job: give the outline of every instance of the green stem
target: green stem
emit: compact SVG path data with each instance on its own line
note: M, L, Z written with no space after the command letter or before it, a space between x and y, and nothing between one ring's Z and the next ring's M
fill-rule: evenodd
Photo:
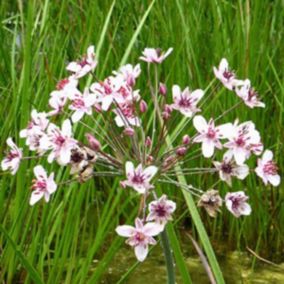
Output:
M165 259L166 264L168 281L166 282L169 284L175 284L175 276L174 261L173 257L169 240L166 230L165 230L159 235L161 236L161 240L164 253Z

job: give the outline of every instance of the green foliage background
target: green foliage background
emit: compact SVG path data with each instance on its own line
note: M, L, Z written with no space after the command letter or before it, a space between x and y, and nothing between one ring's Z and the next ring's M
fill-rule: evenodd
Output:
M0 6L1 25L0 30L0 158L4 155L6 137L11 136L23 146L17 134L28 122L31 109L46 110L49 94L55 87L58 80L66 75L66 63L80 56L90 44L100 45L99 64L96 74L100 80L119 67L122 59L134 65L145 47L174 47L174 52L164 63L160 75L169 87L175 83L185 87L206 89L211 84L208 93L215 92L204 108L205 117L215 117L238 101L235 95L220 87L214 79L212 68L225 56L241 78L250 78L266 104L267 108L251 110L242 106L228 115L224 121L233 120L237 117L242 121L251 120L256 123L266 147L273 150L281 173L283 166L284 51L284 4L282 0L245 1L179 0L155 1L145 21L141 22L151 2L147 1L116 0L111 14L112 1L86 0L57 0L20 1L1 1ZM119 221L132 222L137 211L138 201L136 195L120 190L118 180L106 178L93 180L83 185L74 184L59 189L49 204L39 204L32 208L28 205L34 161L24 161L15 177L2 173L0 174L0 283L95 283L105 278L109 265L124 245L122 240L116 236L114 230ZM200 210L201 216L214 247L226 243L226 249L243 249L247 246L263 256L275 261L280 260L284 250L284 208L283 185L275 189L263 186L262 182L252 174L243 183L235 182L232 190L247 190L254 214L238 221L225 212L215 220L210 219ZM184 231L190 231L199 240L181 191L173 187L161 188L178 201L178 214L183 216L172 228L172 241L176 240L175 253L184 253L180 246ZM186 177L188 183L207 189L219 178L211 175L202 177L190 176ZM67 178L64 170L46 165L49 170L55 170L58 181ZM177 267L185 280L184 263L179 262ZM138 88L145 90L147 80L140 78ZM224 193L229 188L219 182L218 189ZM193 133L190 125L182 133ZM193 163L205 164L209 162L202 161ZM84 132L77 129L79 137ZM94 264L94 259L99 259L98 264ZM105 22L107 30L103 34ZM137 38L132 38L136 31ZM150 95L145 91L145 98Z

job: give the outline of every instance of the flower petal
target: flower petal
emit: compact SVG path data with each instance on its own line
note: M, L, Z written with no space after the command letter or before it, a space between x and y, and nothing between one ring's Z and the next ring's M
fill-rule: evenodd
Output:
M131 226L127 225L121 225L123 226L119 226L115 229L117 233L117 234L123 237L128 237L132 236L135 231L135 228Z
M143 262L147 256L148 252L148 245L139 245L135 247L135 254L138 260L138 261Z

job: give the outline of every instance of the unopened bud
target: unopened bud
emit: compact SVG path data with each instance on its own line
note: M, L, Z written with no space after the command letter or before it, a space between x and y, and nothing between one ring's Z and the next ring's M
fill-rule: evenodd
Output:
M170 118L171 114L168 112L164 111L163 113L162 111L162 116L164 120L168 120Z
M159 85L159 93L164 96L166 96L167 92L167 89L165 84L161 83Z
M189 135L184 135L182 139L182 143L185 145L188 145L190 143L190 139Z
M177 149L176 154L179 156L184 156L185 155L187 150L186 147L181 147Z
M171 113L173 110L171 105L165 104L164 108L164 112L165 111L169 113Z
M123 133L128 136L133 136L135 132L133 128L129 127L128 127L124 129Z
M153 156L149 155L148 155L146 159L146 161L147 165L148 165L152 164L154 160Z
M128 85L132 87L135 83L135 78L132 76L128 76L127 80L126 80Z
M152 141L150 137L148 135L145 142L146 147L150 147L152 143Z
M85 135L88 141L89 145L90 146L92 150L97 151L99 151L101 147L101 145L99 141L91 134L90 133L86 133L86 135Z
M101 113L102 111L101 105L96 103L95 105L94 103L94 108L96 112Z
M142 113L146 112L148 107L146 102L143 100L141 100L140 103L139 107L140 105L140 112Z

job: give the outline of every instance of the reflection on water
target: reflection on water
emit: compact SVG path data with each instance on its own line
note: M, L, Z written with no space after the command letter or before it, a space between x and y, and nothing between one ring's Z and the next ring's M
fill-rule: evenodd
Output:
M219 256L220 265L224 275L226 283L231 284L284 284L284 263L277 266L270 265L259 261L252 272L252 256L246 253L231 252L224 256ZM140 284L159 284L166 283L166 271L162 254L162 249L157 245L145 262L139 265L123 283ZM130 267L136 262L136 260L131 249L123 248L116 256L111 266L101 282L105 284L112 284L117 282L123 274L127 272ZM206 284L210 283L199 259L198 256L185 258L192 279L194 284ZM176 282L183 284L183 283L177 271L177 277Z

